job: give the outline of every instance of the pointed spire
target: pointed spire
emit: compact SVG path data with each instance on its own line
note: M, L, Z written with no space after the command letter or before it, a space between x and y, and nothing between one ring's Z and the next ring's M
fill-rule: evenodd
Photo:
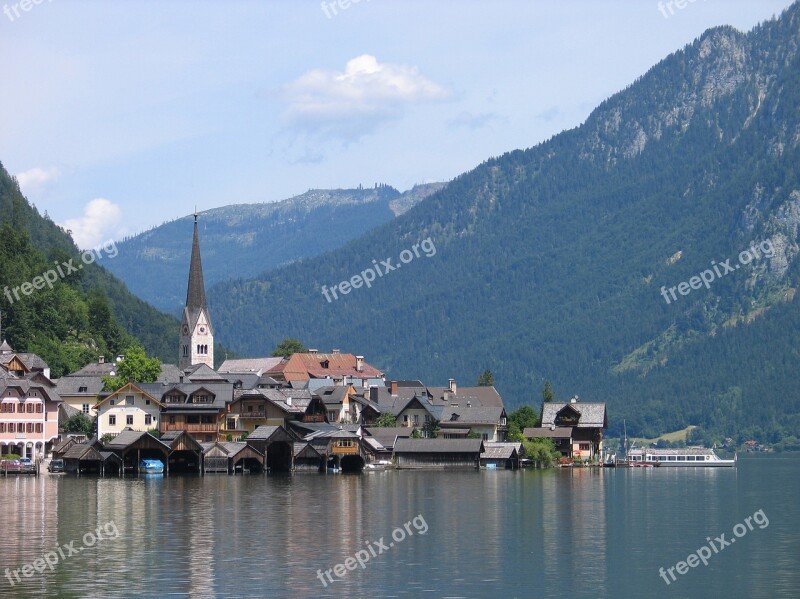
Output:
M194 229L188 286L187 293L186 307L192 309L202 308L207 310L201 258L200 251L198 225L197 219L198 215L195 208L194 219Z

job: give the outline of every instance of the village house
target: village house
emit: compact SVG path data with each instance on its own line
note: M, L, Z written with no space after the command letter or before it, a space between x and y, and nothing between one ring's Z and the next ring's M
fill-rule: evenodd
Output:
M365 362L363 356L343 353L338 350L334 350L328 354L319 353L316 349L311 349L306 353L296 353L285 359L265 373L279 381L291 383L301 382L312 391L322 386L341 386L352 385L357 388L368 389L372 385L385 385L384 375L381 371Z
M470 434L479 435L483 441L495 443L505 441L508 428L507 423L507 416L505 410L502 406L474 406L468 401L466 405L448 405L442 409L440 424L440 435L446 438L463 438Z
M527 428L522 433L527 438L552 438L562 456L583 461L591 461L599 458L602 451L603 432L608 426L606 407L605 403L579 402L577 395L565 403L544 402L542 408L541 427Z
M97 414L97 435L99 439L107 435L116 436L124 430L129 429L136 431L146 431L159 428L160 412L164 405L156 397L144 390L144 386L129 382L118 390L110 394L95 404L94 409Z
M15 352L5 340L0 347L0 453L5 454L13 453L24 457L35 458L49 452L58 440L58 419L59 407L62 402L55 385L49 378L50 367L38 356L34 354Z

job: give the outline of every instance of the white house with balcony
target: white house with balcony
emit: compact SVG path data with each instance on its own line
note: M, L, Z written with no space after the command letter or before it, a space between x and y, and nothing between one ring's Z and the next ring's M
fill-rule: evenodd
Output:
M136 431L146 431L159 428L160 411L164 404L143 390L134 383L130 382L117 391L112 393L96 404L94 408L97 414L97 431L98 437L108 434L115 436L127 428Z

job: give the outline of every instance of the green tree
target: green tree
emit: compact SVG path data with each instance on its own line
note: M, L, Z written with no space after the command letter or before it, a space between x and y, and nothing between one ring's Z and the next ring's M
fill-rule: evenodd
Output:
M552 388L551 383L547 380L546 380L543 387L542 396L544 402L547 403L554 401L555 397Z
M511 412L508 418L509 428L508 437L509 441L520 442L524 441L523 431L526 428L539 426L540 422L538 413L533 407L524 405Z
M523 446L525 453L525 457L531 460L536 467L553 467L560 455L552 439L537 438L523 441Z
M124 359L116 365L116 375L112 377L108 376L103 377L106 389L113 392L121 388L131 380L141 383L151 383L156 381L161 371L161 361L156 357L151 358L147 356L143 347L137 344L133 344L126 349Z
M377 418L375 422L372 426L379 427L396 427L397 425L396 417L389 413L383 413Z
M83 414L76 414L67 419L64 425L65 432L70 433L76 433L89 435L93 433L94 429L94 420Z
M423 435L427 438L437 438L440 427L440 421L436 419L432 418L427 422L425 422L422 428Z
M271 355L274 357L288 357L295 353L303 353L307 352L307 348L298 340L294 338L286 338L282 341L281 341Z
M478 379L478 386L493 386L495 381L493 373L489 369L485 369Z
M419 429L418 428L414 428L411 434L411 438L414 439L418 439L422 438L422 434L421 434Z

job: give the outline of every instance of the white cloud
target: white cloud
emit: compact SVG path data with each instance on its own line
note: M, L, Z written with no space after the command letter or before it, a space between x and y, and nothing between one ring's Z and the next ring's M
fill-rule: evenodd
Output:
M122 211L119 206L104 198L95 198L85 205L83 215L78 218L69 219L60 225L64 228L71 231L72 238L80 249L86 249L96 247L109 239L119 236L120 231L118 226L122 219Z
M445 99L449 96L448 90L421 75L416 67L379 62L374 56L364 54L348 61L343 72L312 70L286 86L284 92L289 105L284 116L285 120L305 131L313 137L341 139L347 141L352 141L372 132L383 122L400 116L405 106L415 103Z
M15 174L19 185L23 192L33 189L57 178L60 174L60 170L55 167L46 168L34 167L34 168Z

